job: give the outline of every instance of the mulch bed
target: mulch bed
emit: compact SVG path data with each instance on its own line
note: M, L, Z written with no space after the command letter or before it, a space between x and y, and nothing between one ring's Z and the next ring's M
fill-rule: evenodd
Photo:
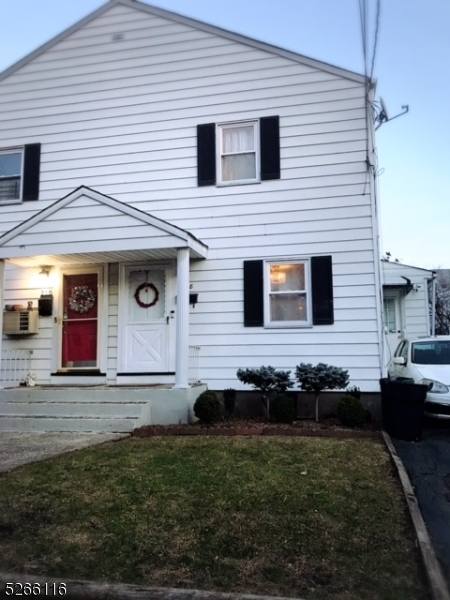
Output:
M350 428L341 426L338 419L328 418L321 419L318 424L313 420L304 420L296 421L291 424L276 423L263 418L257 419L231 418L230 419L209 425L199 423L178 425L149 425L134 430L132 435L139 438L158 436L189 436L196 435L219 436L284 436L307 437L322 437L344 439L360 438L381 439L380 424L376 422L369 423L363 428Z

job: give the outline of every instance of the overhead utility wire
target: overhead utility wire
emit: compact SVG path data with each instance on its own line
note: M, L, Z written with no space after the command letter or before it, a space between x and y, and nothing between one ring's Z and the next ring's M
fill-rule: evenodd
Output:
M362 44L364 64L364 73L367 78L367 75L367 41L367 13L366 0L359 0L360 23L361 27Z
M370 75L370 80L372 80L374 70L375 60L377 49L378 39L378 35L380 19L381 0L377 0L376 24L375 27L374 42L372 58L371 70Z

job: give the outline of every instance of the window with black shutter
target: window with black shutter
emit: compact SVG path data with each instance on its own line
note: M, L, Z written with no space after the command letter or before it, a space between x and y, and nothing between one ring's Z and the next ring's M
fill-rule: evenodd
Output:
M198 186L217 185L230 185L256 183L261 181L280 178L280 147L279 116L270 116L255 120L214 124L214 123L199 125L197 129L198 161Z
M313 304L313 325L329 325L334 323L333 277L332 272L332 256L315 256L311 258L311 284Z
M197 125L198 166L197 164L198 174L198 185L201 186L215 185L216 181L216 150L215 131L216 127L214 123Z
M316 325L329 325L334 323L332 266L332 256L315 256L310 258L277 260L258 260L244 261L244 325L248 327L298 327Z
M264 325L264 291L263 284L264 280L263 271L263 260L251 260L249 261L244 261L244 325L247 327L258 327Z
M20 201L37 200L39 196L40 162L40 144L30 144L20 148L0 150L0 204L14 203Z

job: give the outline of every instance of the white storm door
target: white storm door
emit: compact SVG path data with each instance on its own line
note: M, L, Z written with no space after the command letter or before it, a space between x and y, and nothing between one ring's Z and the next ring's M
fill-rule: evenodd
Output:
M167 273L164 267L147 268L139 267L125 267L125 276L126 316L124 325L123 346L123 371L127 373L166 373L169 369L169 320L167 316Z
M403 337L403 329L401 309L401 296L399 290L390 290L389 292L385 292L383 301L384 309L384 329L390 352L390 357L392 357L399 343Z

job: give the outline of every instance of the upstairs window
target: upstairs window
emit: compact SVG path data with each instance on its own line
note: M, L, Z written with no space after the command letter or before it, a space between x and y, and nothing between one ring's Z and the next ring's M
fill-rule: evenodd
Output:
M202 124L197 126L197 143L198 157L197 164L198 186L226 185L235 185L251 183L257 183L261 181L280 179L280 125L278 116L269 116L253 120L235 122Z
M218 149L218 162L219 166L218 183L226 184L229 183L243 183L259 181L259 170L257 166L259 158L257 150L258 142L257 144L258 131L257 122L247 122L249 123L230 124L218 125L219 140Z
M41 146L38 142L34 144L28 144L21 148L4 149L0 149L0 204L12 204L24 201L38 200L39 196L40 178L40 162Z
M21 200L21 195L22 169L23 163L23 154L22 150L10 150L6 151L0 151L0 201L4 201Z

